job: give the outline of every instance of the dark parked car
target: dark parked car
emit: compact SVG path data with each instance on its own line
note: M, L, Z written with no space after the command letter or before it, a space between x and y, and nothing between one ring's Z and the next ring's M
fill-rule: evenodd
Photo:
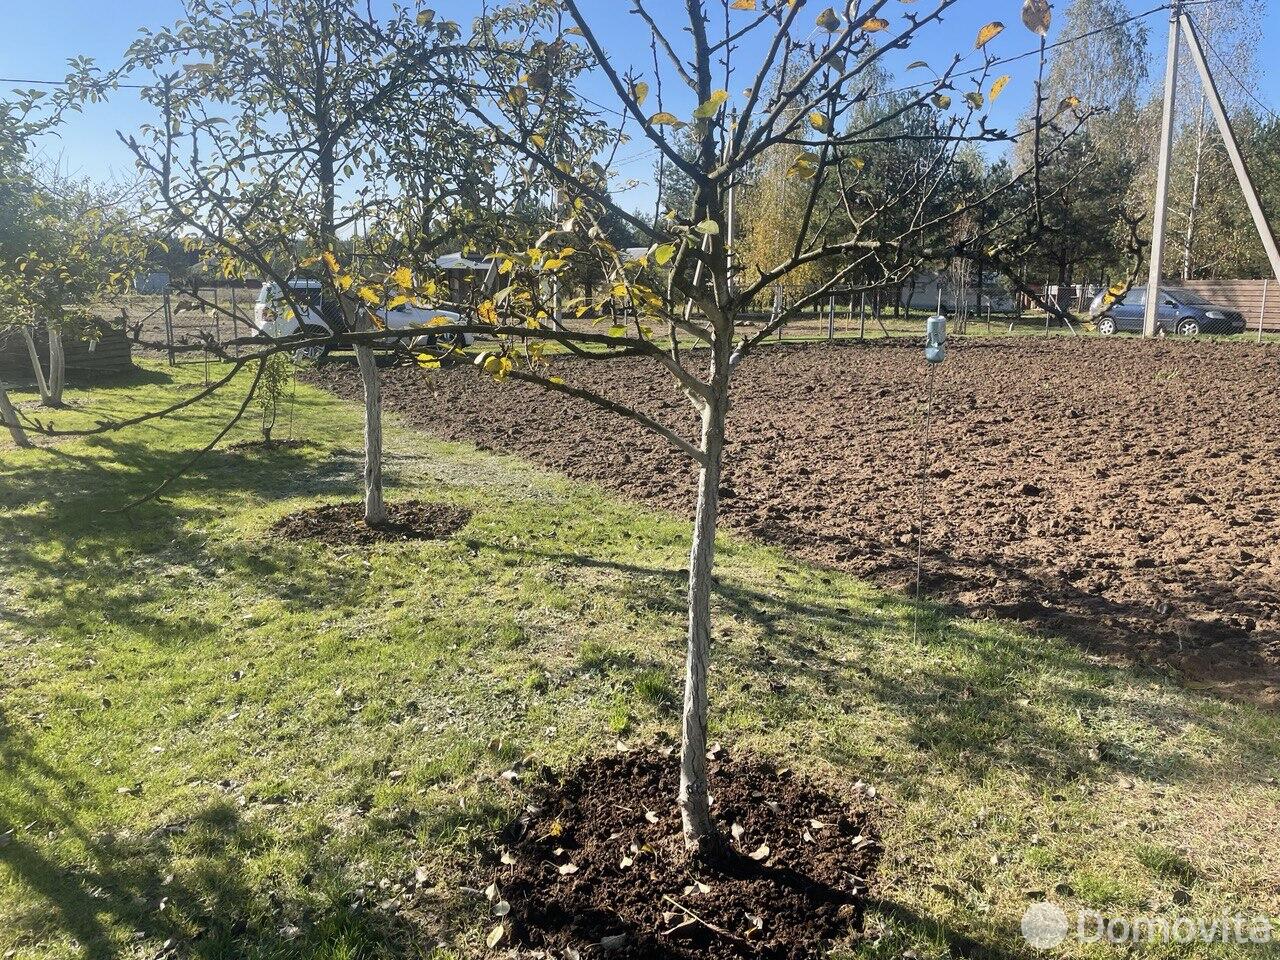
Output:
M1245 320L1240 312L1217 306L1190 290L1175 286L1161 286L1157 319L1158 326L1164 333L1191 336L1203 334L1235 334L1245 331ZM1142 286L1134 288L1109 306L1103 306L1104 291L1094 299L1091 309L1099 334L1110 335L1120 332L1142 333L1144 324L1147 288Z

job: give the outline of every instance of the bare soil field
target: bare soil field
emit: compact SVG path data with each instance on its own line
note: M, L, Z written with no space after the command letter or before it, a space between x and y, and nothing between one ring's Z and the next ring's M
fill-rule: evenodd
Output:
M1280 697L1280 349L1243 343L1021 338L956 342L935 383L930 463L923 499L924 592L931 599L975 615L999 616L1069 637L1106 657L1175 671L1191 684L1276 706ZM737 375L723 488L725 524L806 557L849 570L890 588L914 588L926 370L918 346L895 340L863 345L773 347L754 356ZM581 479L596 481L653 506L688 512L696 474L682 457L632 423L578 400L517 383L494 384L467 368L434 372L387 370L384 389L388 407L442 437L521 455ZM556 372L567 381L607 393L692 436L696 419L659 367L642 359L603 362L558 361ZM358 383L348 368L335 362L313 374L342 395L358 397Z

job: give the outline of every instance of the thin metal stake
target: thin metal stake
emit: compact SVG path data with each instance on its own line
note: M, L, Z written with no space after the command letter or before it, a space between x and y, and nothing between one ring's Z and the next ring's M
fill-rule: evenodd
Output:
M1263 331L1269 283L1269 279L1264 279L1264 284L1259 317L1258 338L1259 343L1263 343Z
M922 598L922 576L923 530L925 515L925 487L928 470L931 439L931 418L933 402L936 366L930 363L927 376L926 402L923 445L921 452L917 496L917 546L915 596L913 615L913 639L918 640L919 617Z
M238 341L239 337L238 328L238 305L237 288L234 284L231 289L232 307L231 305L232 321L233 339ZM238 342L235 348L235 355L239 357L240 349Z
M169 292L165 291L163 301L163 306L167 348L168 364L171 368L176 365L173 335L172 316Z

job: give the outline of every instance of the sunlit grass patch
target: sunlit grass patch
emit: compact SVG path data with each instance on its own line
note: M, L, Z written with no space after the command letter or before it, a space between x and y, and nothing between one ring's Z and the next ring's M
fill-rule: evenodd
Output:
M675 733L681 690L686 525L506 458L434 441L393 425L388 434L390 496L440 499L474 511L468 526L447 540L361 549L276 541L265 532L285 512L358 495L358 410L302 387L294 424L308 444L267 453L216 453L173 488L172 498L123 516L102 511L144 492L212 432L233 401L160 428L0 455L0 836L0 952L45 959L157 949L169 938L206 957L479 956L485 911L464 889L488 883L478 864L541 765L561 768L588 754ZM1099 665L1063 642L926 608L915 633L910 601L728 536L717 574L711 734L733 748L760 751L848 790L861 779L881 798L886 854L861 956L943 958L972 943L996 956L1029 956L1017 927L1029 902L1163 915L1220 910L1277 913L1280 744L1275 714L1207 699L1150 675ZM72 394L66 424L137 411L192 389L198 372L152 370L138 382ZM1058 956L1096 956L1069 943Z

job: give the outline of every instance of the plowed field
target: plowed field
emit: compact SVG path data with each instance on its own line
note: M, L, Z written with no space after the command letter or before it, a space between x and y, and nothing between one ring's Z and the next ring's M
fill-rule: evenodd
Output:
M1176 671L1189 682L1262 702L1280 704L1280 349L1243 343L1023 338L957 342L936 380L923 516L924 588L929 597L974 614L1000 616L1064 635L1102 654ZM723 500L725 525L898 589L914 584L925 369L918 346L892 342L870 345L774 347L753 356L736 375ZM681 456L631 422L580 401L516 383L494 384L468 368L439 372L386 370L386 405L435 434L530 458L578 478L596 481L653 506L688 512L696 475ZM556 372L570 383L602 391L692 436L696 419L661 368L643 359L603 362L560 361ZM343 395L359 396L353 370L333 363L315 375Z

